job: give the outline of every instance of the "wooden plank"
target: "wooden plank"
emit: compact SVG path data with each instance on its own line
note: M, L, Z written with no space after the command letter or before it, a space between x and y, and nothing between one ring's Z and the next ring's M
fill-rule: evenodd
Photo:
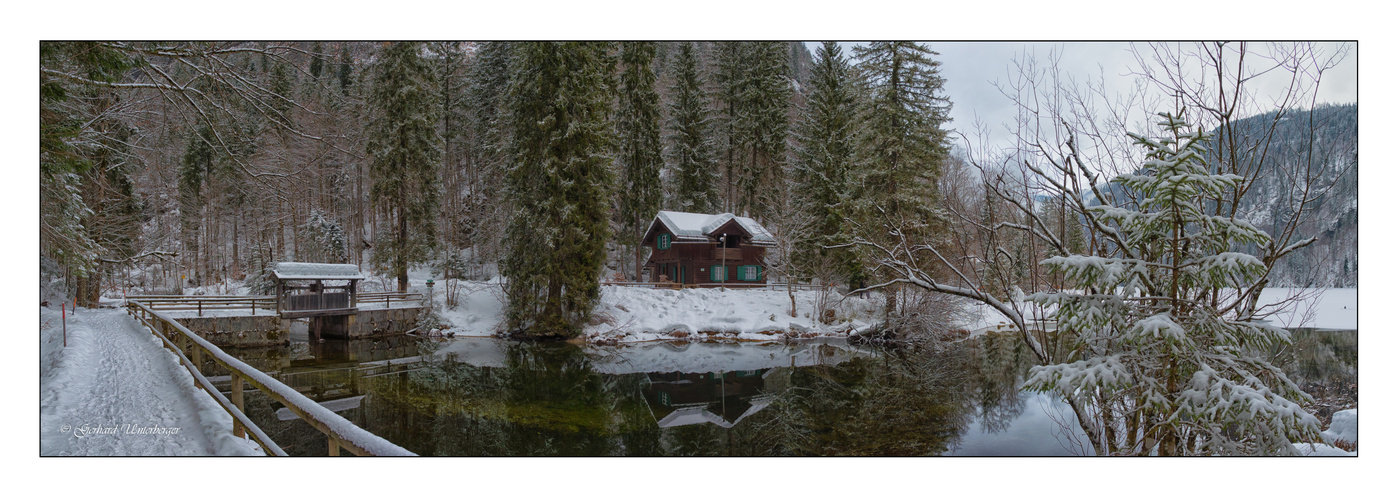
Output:
M358 308L344 308L340 309L318 310L285 310L281 312L280 317L285 318L300 318L307 317L330 316L348 315L358 313Z

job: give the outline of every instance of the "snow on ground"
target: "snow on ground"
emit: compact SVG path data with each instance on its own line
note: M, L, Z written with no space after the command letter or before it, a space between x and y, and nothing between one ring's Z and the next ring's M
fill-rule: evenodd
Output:
M845 335L872 323L879 310L872 299L849 298L837 307L837 321L832 325L824 325L814 320L816 291L794 291L797 307L797 316L790 315L792 303L787 290L706 288L674 290L634 287L604 286L599 306L594 312L595 319L603 322L584 328L585 338L596 341L608 340L626 342L716 336L720 338L751 340L767 340L782 337L786 334L806 336L827 335Z
M1358 330L1358 295L1356 288L1303 289L1291 288L1264 288L1257 304L1258 310L1264 314L1264 320L1285 328L1312 328L1334 330ZM991 307L975 303L967 329L976 334L1002 328L1011 328L1011 323ZM1046 317L1053 317L1053 308L1047 308ZM1021 303L1022 309L1028 311L1031 304Z
M595 323L584 328L584 339L591 342L638 342L684 338L705 338L751 340L770 340L793 336L841 336L869 325L878 317L879 301L874 294L868 299L853 297L841 301L839 295L833 294L831 299L835 304L837 323L823 326L812 319L817 291L795 290L798 316L789 315L792 304L785 289L721 289L715 288L675 290L604 285L599 304L594 313ZM456 336L495 336L503 330L504 296L498 280L488 282L464 280L456 308L446 308L442 282L435 287L434 297L439 313L451 326L447 330ZM422 291L426 289L410 275L411 291Z
M584 339L591 342L640 342L677 339L710 339L769 340L787 337L842 336L878 322L882 302L874 292L867 298L831 296L837 310L837 324L823 325L812 320L816 291L796 291L798 315L789 315L791 304L785 289L721 289L713 288L674 290L604 285L594 324L585 328ZM1259 302L1260 310L1267 313L1265 319L1277 325L1292 328L1357 329L1357 289L1306 289L1266 288ZM449 325L447 331L456 336L480 337L500 335L504 327L504 295L498 277L488 281L460 281L456 307L446 308L447 282L436 278L432 296L441 316ZM975 304L960 326L976 335L990 330L1010 327L1010 322L989 306ZM427 280L434 277L429 269L422 267L409 271L409 292L428 293ZM186 293L221 293L247 291L240 283L232 282L210 287L186 289ZM372 274L364 283L371 289L395 289L394 279ZM204 311L205 316L247 315L247 309ZM366 309L382 308L383 304L365 303L359 306Z
M120 309L81 309L67 317L67 344L64 348L63 319L59 310L41 307L40 330L40 455L120 456L257 455L256 445L232 435L232 419L210 396L197 388L188 372L178 364L178 358L162 347L159 341Z
M708 339L769 340L792 336L843 336L878 322L882 302L876 293L867 298L831 296L836 305L838 322L825 326L812 320L816 291L796 291L798 316L789 315L791 306L786 289L722 289L712 288L675 290L604 285L594 324L584 328L584 339L591 342L640 342L677 339ZM1259 301L1261 308L1283 301L1283 306L1267 308L1269 322L1291 328L1357 329L1357 289L1299 289L1267 288ZM498 278L491 281L461 281L457 307L448 309L445 305L445 285L440 279L433 291L440 315L450 324L448 331L457 336L493 336L503 331L504 295ZM1010 327L1010 323L992 308L976 304L961 327L977 334L993 329ZM410 292L427 292L425 282L432 274L419 268L410 273ZM1282 301L1291 296L1297 300Z
M1333 413L1331 426L1322 432L1324 443L1294 443L1294 447L1302 454L1306 456L1357 456L1357 451L1347 451L1340 446L1344 446L1355 450L1358 444L1358 427L1357 423L1358 409L1349 409Z

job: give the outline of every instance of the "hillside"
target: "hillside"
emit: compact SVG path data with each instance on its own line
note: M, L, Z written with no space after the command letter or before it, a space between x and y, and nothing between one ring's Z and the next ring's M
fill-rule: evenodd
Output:
M1263 162L1265 174L1240 202L1241 213L1256 226L1278 239L1288 220L1296 216L1301 218L1297 233L1287 238L1288 245L1316 234L1318 241L1290 256L1276 267L1271 286L1356 287L1358 280L1358 105L1323 105L1312 110L1293 110L1284 114L1270 141ZM1248 137L1265 134L1273 115L1258 115L1236 123L1237 130ZM1309 186L1304 186L1288 173L1296 170L1295 166L1313 164L1316 180ZM1308 188L1308 197L1316 199L1304 204L1302 214L1293 213L1304 187ZM1216 129L1215 134L1218 138L1222 131Z

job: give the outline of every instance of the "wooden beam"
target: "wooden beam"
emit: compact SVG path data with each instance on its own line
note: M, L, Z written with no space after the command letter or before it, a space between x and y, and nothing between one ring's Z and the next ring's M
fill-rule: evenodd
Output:
M295 311L291 310L279 312L280 317L285 318L297 318L323 316L334 316L356 314L359 309L353 308L332 309L324 310L299 310Z

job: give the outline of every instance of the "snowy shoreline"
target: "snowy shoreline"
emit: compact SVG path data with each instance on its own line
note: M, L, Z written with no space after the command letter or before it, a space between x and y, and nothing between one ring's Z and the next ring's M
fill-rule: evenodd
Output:
M833 291L827 298L837 320L829 325L814 320L818 292L811 290L793 290L798 314L790 314L794 302L780 285L759 289L686 288L675 289L604 285L591 324L584 327L580 342L602 345L664 341L778 341L814 338L843 338L879 323L883 301L877 292L864 299L856 296L844 297ZM1335 330L1355 330L1358 326L1356 289L1265 288L1258 304L1267 321L1285 328L1311 328ZM499 337L504 331L504 295L498 278L488 281L458 281L457 305L446 307L446 283L439 278L432 290L434 303L441 318L448 324L443 332L460 337ZM994 329L1008 328L1010 323L989 307L974 303L965 317L952 320L954 329L967 330L973 337ZM409 272L409 292L428 293L427 280L435 278L425 267ZM206 315L235 314L239 311L206 311ZM242 286L224 285L222 290L245 291ZM203 290L189 289L186 294L198 293Z

